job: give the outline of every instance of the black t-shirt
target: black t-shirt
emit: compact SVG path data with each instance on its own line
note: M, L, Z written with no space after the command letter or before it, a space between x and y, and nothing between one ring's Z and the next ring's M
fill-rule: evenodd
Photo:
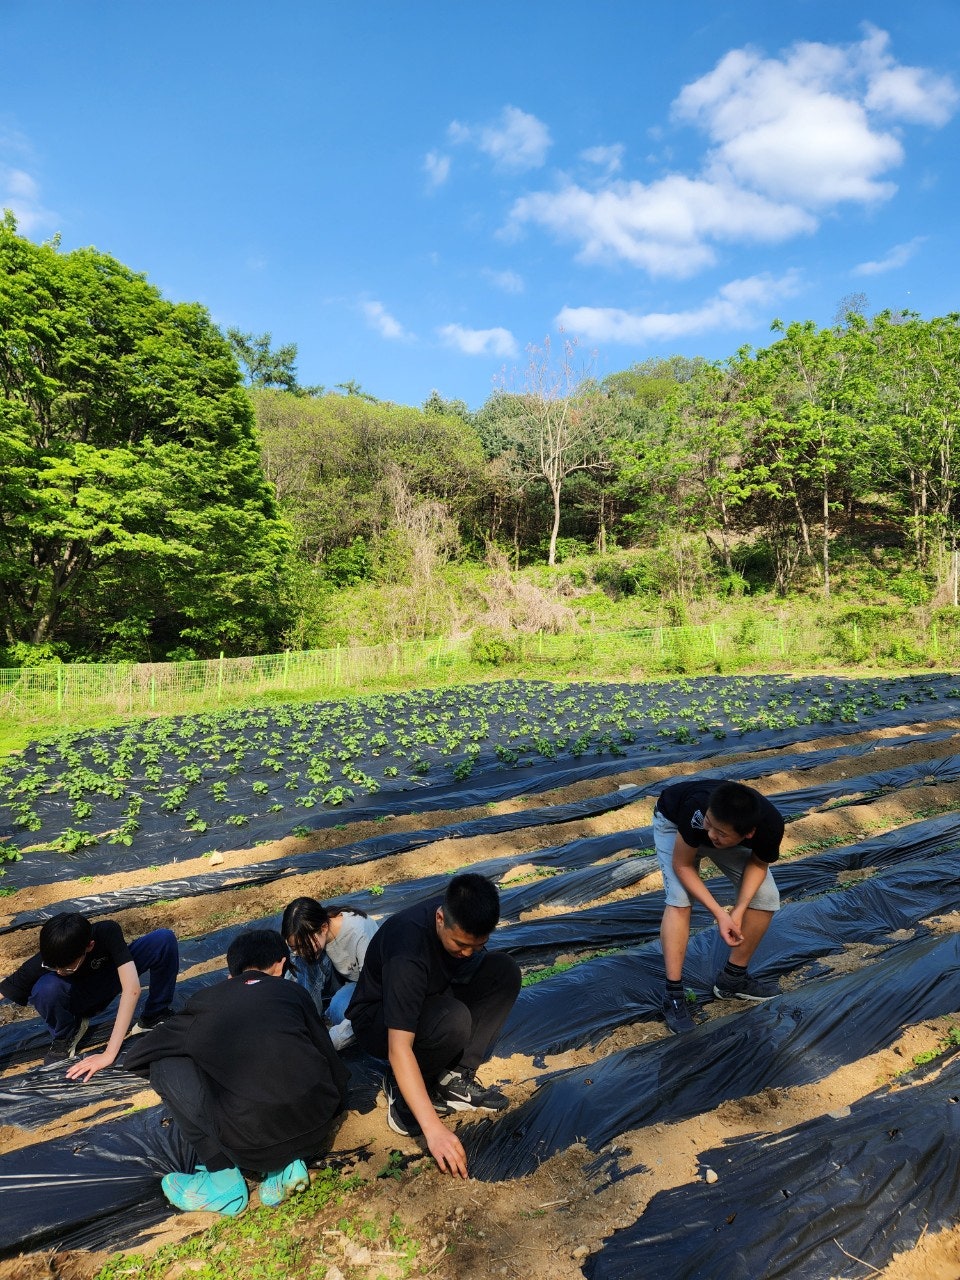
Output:
M467 958L459 959L446 952L437 934L436 913L443 901L439 897L400 911L385 921L373 936L367 948L357 987L346 1013L356 1028L369 1027L382 1007L383 1022L387 1029L415 1032L425 999L443 993L453 983L470 980L483 956L482 950Z
M295 983L260 972L249 972L193 994L184 1009L153 1031L135 1039L125 1052L124 1066L140 1072L157 1059L172 1056L189 1056L209 1078L215 1101L216 1133L225 1150L246 1167L267 1171L281 1168L294 1159L307 1159L323 1150L330 1122L345 1106L348 1075L309 994Z
M75 973L57 975L73 986L73 998L78 1007L86 1006L88 996L95 1000L100 996L105 987L109 987L118 968L133 959L125 941L121 927L113 920L102 920L92 924L92 939L94 944ZM40 954L35 954L10 976L0 981L0 992L15 1003L25 1005L29 1002L30 994L40 977L50 971L43 967Z
M666 788L657 800L656 809L677 827L679 836L691 847L715 848L703 827L704 819L711 795L718 783L691 780L674 784ZM752 788L748 788L757 798L759 809L754 835L740 839L739 843L753 852L756 857L765 862L772 863L778 859L785 826L782 816L770 801Z

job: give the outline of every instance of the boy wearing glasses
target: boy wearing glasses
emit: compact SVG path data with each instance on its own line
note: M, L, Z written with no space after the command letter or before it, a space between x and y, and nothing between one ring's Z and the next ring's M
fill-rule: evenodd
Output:
M103 1011L116 996L120 997L114 1024L104 1050L77 1061L67 1072L67 1079L87 1081L100 1070L114 1063L133 1020L141 990L139 975L150 970L148 997L137 1030L149 1030L170 1015L179 962L177 939L170 929L158 929L127 944L120 926L112 920L94 922L79 913L59 913L44 923L39 934L39 953L27 960L17 971L0 982L0 994L18 1004L31 1004L50 1029L52 1040L43 1065L73 1058L93 1016Z
M520 991L521 973L515 959L503 952L488 952L485 946L499 919L500 905L497 888L481 874L467 873L453 877L442 900L432 899L397 913L382 924L369 943L355 993L347 1010L358 1044L365 1051L390 1063L383 1083L389 1128L403 1136L422 1136L441 1171L467 1177L466 1155L458 1137L438 1119L459 1110L501 1111L509 1102L498 1089L481 1085L475 1071L488 1055Z

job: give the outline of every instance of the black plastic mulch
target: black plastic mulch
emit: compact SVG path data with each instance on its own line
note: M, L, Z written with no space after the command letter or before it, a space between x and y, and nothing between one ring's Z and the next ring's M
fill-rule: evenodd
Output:
M30 855L29 862L45 865L44 882L57 877L64 858L92 873L170 861L177 850L190 857L238 843L280 839L300 824L313 828L395 812L480 803L636 767L706 757L724 750L777 749L821 736L903 725L923 717L930 720L958 715L960 695L951 676L867 680L712 677L653 685L577 685L575 693L559 685L513 682L412 695L405 701L441 721L461 704L487 726L487 735L470 778L458 784L451 779L456 758L425 742L403 749L441 768L446 775L438 785L412 773L392 779L384 774L392 759L388 745L370 747L376 724L381 737L391 738L390 697L349 704L315 704L232 716L238 727L221 730L216 716L202 716L76 736L59 758L64 771L76 768L77 795L70 798L55 773L35 797L28 791L0 806L0 824L18 847L53 841L72 828L95 838L121 827L133 796L139 828L130 846L99 845L66 855ZM343 747L335 726L354 711L368 724L347 754L382 790L365 796L361 784L347 787L355 794L332 808L315 798L329 789L309 780L310 752L322 743ZM596 723L581 751L599 752L602 758L578 761L562 725L550 726L558 707L569 699L594 708ZM28 778L32 769L57 768L57 759L40 762L41 743L5 766L15 784ZM111 785L111 757L127 739L131 745L121 793L115 799L100 788ZM506 706L514 688L537 709L523 721L516 712L486 712L483 705ZM518 759L511 769L493 754L521 724ZM27 801L40 826L25 833L16 826L16 804ZM175 748L162 739L182 725L184 738ZM177 786L187 792L177 807L166 809ZM84 818L75 816L78 799L92 809ZM203 725L218 743L204 748ZM184 768L199 769L197 780L184 780ZM290 750L300 725L304 742ZM90 785L77 782L84 769Z
M160 900L195 896L248 885L266 883L287 876L375 861L446 839L502 833L542 825L558 825L581 818L595 816L624 807L635 799L635 787L622 787L615 792L570 803L484 817L410 832L394 833L371 837L332 849L313 851L192 877L86 896L15 914L0 932L8 932L38 924L51 915L63 911L75 911L91 916Z
M464 1134L472 1176L487 1180L502 1180L531 1174L545 1159L579 1141L596 1151L619 1135L649 1123L680 1119L709 1111L728 1099L749 1096L769 1087L787 1087L821 1079L840 1066L883 1048L896 1038L903 1025L960 1009L960 936L925 938L894 948L874 964L852 973L812 981L806 986L727 1017L702 1024L686 1036L634 1047L585 1066L543 1078L533 1097L498 1119L481 1121ZM873 998L882 989L883 1000Z
M504 832L534 825L556 824L622 807L637 798L637 788L623 787L607 796L515 813L491 816L416 832L377 836L335 849L302 854L194 877L81 897L18 913L0 929L1 933L36 925L60 911L75 911L91 916L158 901L181 898L269 882L290 875L371 861L442 839ZM859 803L911 785L934 785L960 778L960 754L828 782L771 797L787 820L845 796L856 797ZM708 772L709 779L758 775L739 773L740 765Z
M582 1268L589 1280L634 1280L655 1275L660 1280L759 1280L822 1280L826 1277L861 1279L886 1266L894 1254L914 1247L924 1233L955 1227L960 1184L960 1061L953 1059L936 1078L908 1087L884 1089L854 1104L848 1116L824 1115L784 1133L735 1139L700 1156L701 1171L711 1168L720 1175L716 1183L701 1181L658 1193L634 1225L615 1234Z
M960 909L960 853L954 852L888 869L849 888L808 901L788 904L778 912L751 961L751 972L775 978L854 942L883 943L890 933L912 927L928 916ZM497 1044L501 1057L517 1053L540 1057L598 1043L607 1034L625 1023L658 1017L663 989L663 959L657 943L593 959L521 991ZM705 999L729 952L716 930L707 929L691 938L684 967L684 983Z

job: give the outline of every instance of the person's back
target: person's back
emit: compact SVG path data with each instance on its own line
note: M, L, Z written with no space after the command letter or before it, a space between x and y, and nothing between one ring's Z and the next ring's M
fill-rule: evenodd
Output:
M187 1012L169 1019L167 1035L177 1038L178 1050L191 1058L213 1081L220 1135L227 1147L243 1149L252 1168L275 1168L290 1150L322 1143L330 1122L343 1107L346 1073L307 994L297 985L259 971L250 971L197 993L189 1003Z
M346 1104L347 1075L312 999L302 988L282 978L290 959L286 943L276 930L248 930L237 935L226 953L231 979L195 993L184 1009L131 1047L124 1063L130 1070L149 1073L150 1081L200 1160L194 1172L169 1173L161 1180L164 1193L177 1208L235 1214L247 1206L247 1191L241 1168L265 1172L260 1201L274 1205L309 1184L306 1161L328 1148L334 1119Z

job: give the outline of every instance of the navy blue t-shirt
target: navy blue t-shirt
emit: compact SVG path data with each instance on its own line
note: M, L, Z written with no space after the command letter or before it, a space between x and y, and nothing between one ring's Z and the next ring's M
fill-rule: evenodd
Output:
M656 804L656 810L677 827L678 833L686 844L694 848L703 847L714 848L704 828L704 816L709 806L709 800L718 783L692 780L671 785L662 792ZM778 859L785 826L782 815L770 801L752 788L747 788L756 796L759 812L753 836L742 838L739 843L750 850L761 861L772 863Z

